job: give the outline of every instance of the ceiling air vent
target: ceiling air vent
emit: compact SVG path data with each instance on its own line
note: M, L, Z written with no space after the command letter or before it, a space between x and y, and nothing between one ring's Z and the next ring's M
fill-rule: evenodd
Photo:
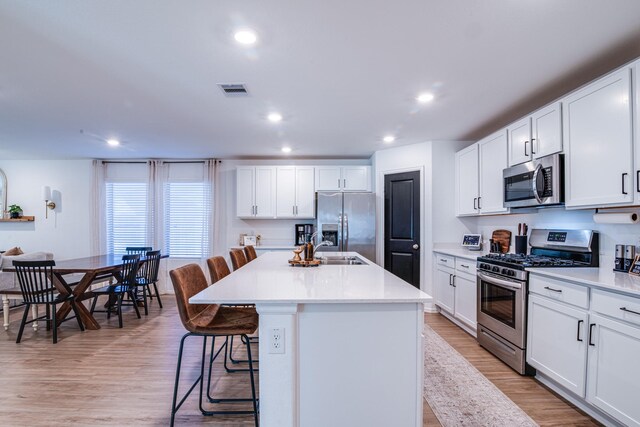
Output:
M217 84L220 88L227 97L239 97L248 96L247 90L244 84L240 83L234 83L232 84Z

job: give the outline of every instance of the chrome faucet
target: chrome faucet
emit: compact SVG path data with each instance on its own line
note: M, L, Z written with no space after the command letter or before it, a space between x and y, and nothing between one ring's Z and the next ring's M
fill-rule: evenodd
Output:
M333 242L326 240L324 240L314 247L313 254L315 257L315 253L319 247L324 246L333 246Z

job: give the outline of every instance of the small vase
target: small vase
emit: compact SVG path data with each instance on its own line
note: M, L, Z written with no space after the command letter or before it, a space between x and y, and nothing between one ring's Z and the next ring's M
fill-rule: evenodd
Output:
M11 219L15 219L19 218L19 212L12 212L10 213L10 217Z

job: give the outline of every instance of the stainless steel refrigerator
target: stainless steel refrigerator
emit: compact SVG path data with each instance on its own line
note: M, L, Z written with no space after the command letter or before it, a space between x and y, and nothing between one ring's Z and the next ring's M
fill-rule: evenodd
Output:
M330 241L334 245L318 247L317 251L353 251L359 253L374 263L376 256L376 218L375 194L370 192L317 192L317 219L318 241L323 240Z

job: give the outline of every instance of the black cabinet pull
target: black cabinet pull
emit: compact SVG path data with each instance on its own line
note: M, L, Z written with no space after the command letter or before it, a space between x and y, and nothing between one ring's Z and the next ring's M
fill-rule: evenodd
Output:
M455 283L455 279L456 275L452 275L452 281L451 286L456 287Z
M593 327L597 325L595 323L591 323L589 327L589 338L588 343L590 346L594 346L596 345L592 343L593 331Z
M562 290L560 290L548 287L549 286L545 286L544 289L555 292L560 293L562 293Z
M639 169L636 173L636 182L637 192L640 192L640 171Z
M625 176L629 175L627 174L629 173L622 173L621 185L622 187L622 194L627 195L625 194L629 194L625 191Z
M477 210L477 205L476 207L477 203L477 198L474 198L474 210Z
M527 145L529 142L530 141L525 141L524 144L524 154L525 156L529 156L529 154L527 152Z
M621 307L620 310L631 313L638 315L640 315L640 312L635 312L637 311L630 310L625 307Z
M535 138L532 138L531 141L531 153L532 155L536 154L534 150L534 144Z
M479 197L477 198L478 202L478 208L476 208L480 210L481 209L481 205L480 203L481 197Z
M577 326L577 341L581 342L584 340L580 338L580 327L583 322L584 322L583 320L579 320Z

